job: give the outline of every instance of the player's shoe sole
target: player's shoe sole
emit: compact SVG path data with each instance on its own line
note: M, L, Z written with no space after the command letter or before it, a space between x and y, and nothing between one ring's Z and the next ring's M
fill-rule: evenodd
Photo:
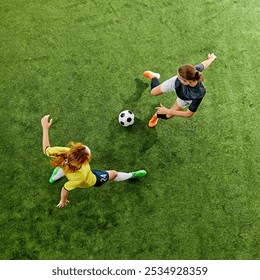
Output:
M144 170L140 170L138 171L132 172L132 178L139 178L144 176L148 173Z
M156 126L158 122L158 119L156 114L154 114L152 118L150 120L148 124L149 127L152 128Z
M146 71L143 73L145 77L149 79L150 81L152 78L156 78L159 79L160 78L160 74L158 73L153 72L148 70L149 71Z
M49 180L50 183L54 183L56 180L53 179L53 178L58 172L61 168L60 167L56 167L53 171L51 176Z

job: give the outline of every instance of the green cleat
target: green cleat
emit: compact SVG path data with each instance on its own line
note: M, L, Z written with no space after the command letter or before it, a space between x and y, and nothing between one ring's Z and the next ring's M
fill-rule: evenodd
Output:
M139 178L144 176L148 173L144 170L140 170L138 171L132 172L132 178Z
M49 180L50 183L54 183L56 180L53 179L53 178L58 172L61 168L60 167L56 167L53 171L51 176Z

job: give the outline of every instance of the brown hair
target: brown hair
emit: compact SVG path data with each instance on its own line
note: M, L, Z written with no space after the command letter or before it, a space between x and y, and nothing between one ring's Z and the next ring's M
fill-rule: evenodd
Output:
M49 155L54 157L50 162L53 166L57 167L61 167L65 172L66 173L72 173L81 168L82 165L87 163L91 161L91 156L89 152L86 148L82 143L77 143L71 142L67 145L70 147L70 151L64 152L57 154L51 154Z
M178 72L182 79L188 81L195 81L202 82L204 79L201 72L197 71L197 70L193 65L189 64L183 64L178 70Z

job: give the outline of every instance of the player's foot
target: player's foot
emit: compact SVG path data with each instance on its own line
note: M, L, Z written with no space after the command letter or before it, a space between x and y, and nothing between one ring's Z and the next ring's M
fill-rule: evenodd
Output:
M144 170L140 170L138 171L132 172L132 178L139 178L144 176L148 173Z
M53 171L51 176L49 180L50 183L55 183L53 182L57 181L52 178L58 173L61 168L60 167L56 167Z
M158 118L156 114L154 114L152 118L150 120L148 126L151 128L155 127L158 122L159 119Z
M145 77L149 79L150 80L152 80L152 78L156 78L159 79L160 78L160 74L158 73L153 72L148 70L149 71L146 71L143 73Z

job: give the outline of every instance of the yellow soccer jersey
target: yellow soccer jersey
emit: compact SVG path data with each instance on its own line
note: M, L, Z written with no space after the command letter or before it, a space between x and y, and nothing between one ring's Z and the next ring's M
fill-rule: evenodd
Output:
M75 172L71 173L65 173L65 170L64 173L68 180L69 181L65 183L64 188L69 191L79 187L80 188L87 188L92 186L95 185L96 181L96 176L92 173L90 165L88 163L83 165L80 169ZM46 154L51 157L51 154L57 153L58 154L70 150L70 148L66 147L48 147L46 150Z

